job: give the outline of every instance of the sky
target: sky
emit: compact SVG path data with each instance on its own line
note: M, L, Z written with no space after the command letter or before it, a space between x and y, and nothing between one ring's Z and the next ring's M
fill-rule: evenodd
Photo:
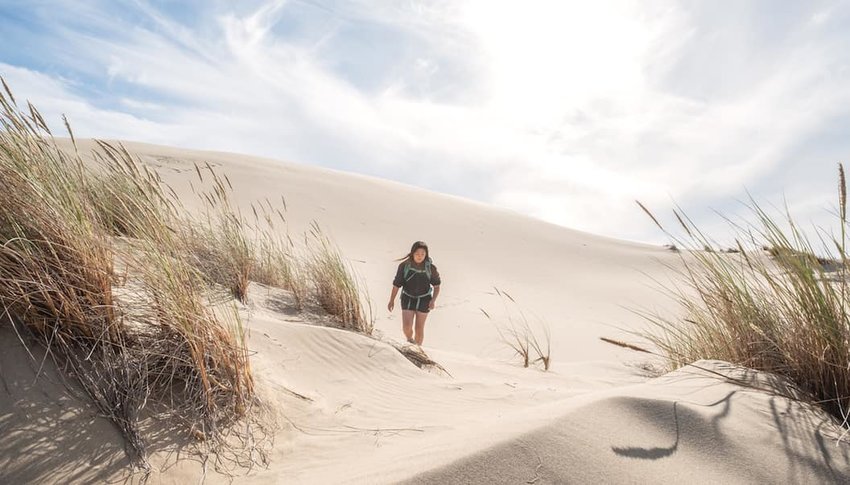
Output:
M826 229L835 225L837 168L850 152L850 3L823 1L629 1L367 0L333 1L319 0L231 1L215 0L0 0L0 73L18 97L31 100L54 127L61 128L61 115L66 113L78 137L114 138L190 148L246 153L380 177L502 207L571 228L617 238L656 243L666 239L633 201L640 200L669 225L673 206L679 206L704 230L727 242L728 225L718 213L734 218L744 213L748 195L767 206L787 204L797 221Z

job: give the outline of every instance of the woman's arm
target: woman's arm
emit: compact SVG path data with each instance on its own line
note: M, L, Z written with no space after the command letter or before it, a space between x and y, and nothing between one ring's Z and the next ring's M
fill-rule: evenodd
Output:
M435 285L434 288L433 294L431 299L429 303L429 309L434 309L435 305L435 302L440 292L440 285Z
M394 307L394 303L399 290L403 286L404 282L403 272L404 262L398 265L396 274L393 280L392 286L392 290L390 300L387 307L390 312L392 312Z
M391 296L387 307L390 312L392 312L394 308L394 303L399 289L400 288L393 285L392 287Z

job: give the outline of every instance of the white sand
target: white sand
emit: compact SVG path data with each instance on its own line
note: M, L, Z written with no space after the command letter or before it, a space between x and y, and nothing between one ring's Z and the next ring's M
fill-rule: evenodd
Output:
M424 349L452 375L422 372L386 343L351 333L312 325L306 317L279 310L278 292L254 286L248 308L252 361L261 395L279 422L268 468L256 468L237 482L278 483L386 483L407 480L417 483L506 483L673 482L818 483L850 480L850 446L836 440L841 431L821 413L772 394L739 386L697 368L686 368L657 379L645 378L634 364L646 359L642 355L598 341L601 336L636 341L618 329L638 329L644 324L631 308L672 309L650 280L667 278L678 256L662 248L613 240L566 229L474 202L376 179L252 157L129 144L129 149L156 166L179 193L191 196L187 181L195 177L191 162L208 163L231 178L237 200L245 209L254 200L287 198L289 230L295 238L315 219L332 236L364 280L374 303L377 330L386 339L402 340L399 309L391 314L385 309L397 258L405 254L414 240L426 240L443 278L442 295L428 321ZM102 418L86 421L71 413L84 405L66 396L64 409L53 405L63 390L53 384L31 384L33 373L0 390L1 476L22 480L89 480L122 476L121 438ZM509 292L525 311L551 328L553 368L548 372L519 366L480 309L501 320L506 313L493 287ZM202 468L195 462L183 462L152 474L151 483L182 483L199 480ZM0 375L25 375L24 358L3 358ZM741 372L718 362L700 362L700 367L722 372ZM75 434L97 442L67 452ZM751 373L746 379L770 389L769 378ZM205 478L213 484L228 478L210 471ZM174 461L160 453L152 458L156 465ZM51 466L38 464L44 455L52 455ZM23 447L33 454L12 455Z

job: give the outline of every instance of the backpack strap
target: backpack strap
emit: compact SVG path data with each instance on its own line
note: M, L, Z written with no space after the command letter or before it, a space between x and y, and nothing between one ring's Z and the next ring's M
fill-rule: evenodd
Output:
M404 270L404 280L405 282L412 278L414 275L408 276L411 272L415 274L424 272L430 283L431 275L431 262L429 257L425 262L424 270L419 270L412 267L409 261L405 263Z

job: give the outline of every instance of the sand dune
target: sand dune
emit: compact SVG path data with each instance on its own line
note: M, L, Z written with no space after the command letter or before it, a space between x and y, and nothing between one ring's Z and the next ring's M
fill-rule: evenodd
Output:
M222 153L189 151L139 144L127 144L132 151L159 168L165 178L182 194L192 194L187 183L195 177L192 163L207 163L229 175L237 202L247 210L250 203L267 198L274 203L285 195L290 232L295 237L303 233L314 219L331 234L364 279L376 308L377 329L397 333L399 315L389 315L385 308L396 263L392 262L406 253L415 239L428 241L434 260L444 277L440 313L434 317L426 342L430 347L490 357L496 349L491 323L480 313L480 308L497 313L503 306L492 287L510 292L519 302L521 308L550 323L558 362L600 360L631 356L628 352L598 341L598 335L622 336L614 327L632 328L643 323L629 308L648 306L663 308L669 306L652 285L651 278L665 279L668 273L662 264L678 264L677 256L661 247L615 240L564 228L472 201L434 193L388 181L273 160ZM646 217L635 207L635 217Z
M539 428L480 452L461 458L451 464L415 477L408 483L600 483L843 483L848 478L848 447L835 445L838 436L826 417L797 402L766 392L777 385L756 375L744 376L747 382L759 383L764 390L756 390L731 383L702 369L741 376L743 372L719 361L700 361L694 364L702 368L686 367L646 383L594 394L566 405L573 408Z
M630 310L639 307L674 311L650 280L667 280L678 256L662 248L614 240L559 227L486 205L381 180L290 163L231 154L190 151L132 143L127 148L159 169L165 179L190 200L193 163L208 163L230 177L238 203L246 209L253 200L287 198L289 231L296 237L315 219L329 232L355 266L373 300L378 339L320 326L307 314L298 314L281 305L286 293L254 284L243 312L248 321L253 366L261 399L276 421L268 468L257 467L237 480L255 483L622 483L699 482L816 483L850 481L850 446L838 439L841 429L821 412L770 392L780 384L763 375L707 360L653 380L640 371L641 355L600 342L599 336L632 339L621 330L636 330L644 323ZM33 362L4 354L2 375L23 375L0 396L4 454L0 476L37 481L87 481L122 477L119 436L100 417L81 427L81 418L67 412L84 405L54 384L24 385ZM386 341L401 341L400 314L385 310L396 262L416 239L426 240L443 277L443 293L428 323L424 348L450 375L417 369ZM481 310L503 319L506 312L493 287L510 292L523 310L551 328L553 365L549 372L519 366ZM198 480L203 472L198 462L177 462L164 444L155 457L151 483L184 483ZM47 433L75 428L94 443L68 451L61 440L46 446ZM759 390L724 380L707 370L728 374L764 389ZM40 468L41 456L61 448L65 451ZM69 402L60 409L48 405L40 393L59 393L46 401ZM227 477L208 470L206 481L227 482ZM8 459L20 445L35 453ZM43 419L27 411L32 406L44 407Z

